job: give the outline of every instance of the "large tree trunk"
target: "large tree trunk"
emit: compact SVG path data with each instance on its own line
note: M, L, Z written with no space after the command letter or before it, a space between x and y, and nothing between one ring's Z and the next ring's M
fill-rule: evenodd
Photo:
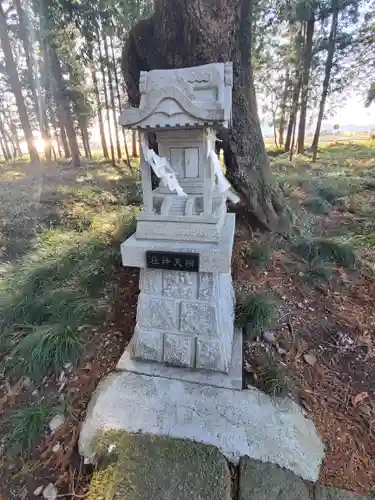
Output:
M104 94L108 128L109 139L111 152L111 156L112 164L115 165L115 157L113 140L112 133L111 121L109 104L108 93L106 82L106 78L105 69L101 47L101 42L99 30L97 29L96 33L99 53L100 67L102 75L103 87Z
M155 0L155 13L150 19L138 23L130 34L123 55L123 68L130 104L139 106L139 78L141 70L179 68L215 62L233 61L234 66L233 75L233 117L231 131L222 130L218 137L224 140L224 147L227 175L233 186L240 194L243 205L262 227L273 230L283 231L280 218L284 210L283 196L273 177L264 144L257 109L250 54L251 40L251 18L252 0Z
M57 85L56 94L61 118L67 135L72 161L72 165L76 166L80 166L80 153L78 145L76 133L70 108L68 99L66 95L65 86L62 74L62 70L55 46L51 45L49 48L50 57L53 74Z
M304 153L306 123L309 87L310 69L312 60L313 44L313 38L315 23L314 13L312 13L311 18L307 21L306 26L305 39L303 57L303 65L301 85L301 97L300 118L298 130L297 147L297 153L302 154Z
M327 57L325 65L325 73L323 82L322 93L320 101L317 123L311 148L313 153L313 162L315 162L318 148L319 141L322 122L323 121L325 105L328 93L333 62L334 52L335 54L337 29L339 9L338 1L334 0L332 7L333 7L332 19L328 46Z
M0 41L4 55L5 65L9 79L10 85L16 101L17 108L24 134L26 140L31 161L34 162L39 162L39 156L36 148L34 144L34 140L32 131L23 95L22 94L22 89L12 51L8 34L8 30L5 13L0 2Z

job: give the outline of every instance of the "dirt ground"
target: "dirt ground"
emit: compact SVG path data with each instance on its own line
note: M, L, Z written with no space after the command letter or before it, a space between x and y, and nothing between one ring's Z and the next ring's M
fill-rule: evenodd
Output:
M303 216L296 219L295 227L308 226L310 235L349 235L357 243L357 232L368 235L365 243L357 248L366 265L352 271L336 265L333 279L312 281L306 263L292 252L288 241L263 234L254 234L245 221L238 217L233 262L233 275L236 291L244 295L257 291L271 292L277 303L277 317L272 328L276 341L270 343L263 340L261 335L254 338L245 335L245 374L248 382L252 381L259 356L272 356L292 382L293 392L316 425L326 445L326 456L319 479L324 484L368 494L375 485L375 443L373 427L375 422L375 336L375 300L372 261L373 250L371 236L375 231L370 223L375 204L371 190L351 192L344 204L333 201L329 213L316 215L302 209ZM82 462L77 449L79 423L84 417L88 401L100 378L113 369L133 333L138 289L138 270L122 267L118 261L105 270L112 292L104 317L89 328L83 351L75 364L36 383L29 378L0 375L0 409L4 416L28 406L36 400L56 399L64 406L65 422L53 435L47 429L33 452L24 456L8 454L5 450L5 433L0 450L0 492L5 500L34 498L33 491L40 485L55 484L62 499L84 498L91 468ZM4 277L17 270L20 262L31 258L41 235L54 234L58 226L81 234L95 230L97 222L90 211L97 198L91 198L92 193L77 190L98 188L105 212L103 218L115 216L121 209L122 195L115 199L110 196L124 181L123 172L117 172L106 164L84 164L80 169L72 169L67 165L56 165L33 172L20 165L2 169L0 179L1 202L0 207L1 260ZM304 181L329 177L326 167L335 158L333 172L340 170L343 164L352 172L357 168L367 173L375 164L374 152L337 151L327 153L327 162L313 167L304 159L291 165L282 159L273 167L291 205L298 210L310 194ZM247 250L255 241L272 248L266 267L249 260ZM62 206L65 197L76 198L76 203ZM367 204L358 208L358 197ZM354 177L361 177L357 170Z
M319 480L326 485L367 494L375 483L375 437L372 430L375 420L375 401L374 394L375 380L374 337L375 316L374 285L373 280L358 277L339 290L330 284L321 285L316 289L303 288L295 277L304 272L296 267L285 249L273 252L271 270L257 271L252 267L235 269L237 287L252 290L272 292L279 302L279 318L273 330L283 350L280 356L277 346L257 338L254 342L245 338L245 369L251 374L269 352L285 370L286 376L290 378L296 388L293 394L312 419L324 441L326 454ZM305 362L305 355L312 355L312 363ZM237 238L242 239L241 229L238 227ZM250 376L249 382L254 383Z

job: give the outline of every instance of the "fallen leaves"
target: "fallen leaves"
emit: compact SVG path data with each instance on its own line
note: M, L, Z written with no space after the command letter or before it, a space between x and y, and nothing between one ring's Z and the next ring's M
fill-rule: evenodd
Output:
M6 380L3 385L3 389L4 395L0 400L0 413L2 413L5 408L13 406L15 404L17 397L20 393L23 387L23 381L21 377L16 383L12 385Z
M340 290L332 283L325 284L323 288L310 289L305 293L298 280L298 269L294 260L288 260L288 250L283 250L283 265L279 263L278 252L273 253L274 267L265 275L242 269L233 269L237 280L244 288L270 291L282 299L280 303L280 320L275 330L277 342L286 335L289 342L287 354L281 356L279 362L286 366L289 375L299 383L299 402L318 429L326 448L326 455L320 478L325 485L354 491L365 495L375 483L375 399L372 391L375 383L375 281L346 273L340 276L346 283ZM245 349L245 360L250 372L253 361L253 350L250 357ZM274 347L270 342L269 349Z
M316 364L317 360L315 354L311 353L306 353L308 354L304 354L303 357L304 361L310 366L312 367Z
M367 399L369 398L369 396L368 392L362 392L352 397L352 404L354 408L356 408L360 405Z

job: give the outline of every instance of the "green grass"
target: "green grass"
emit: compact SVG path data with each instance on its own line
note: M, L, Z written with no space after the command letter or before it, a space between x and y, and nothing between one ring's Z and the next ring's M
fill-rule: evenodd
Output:
M349 269L353 269L356 267L357 259L356 254L353 247L349 244L342 243L332 238L316 237L301 237L292 243L292 251L293 251L310 263L325 261L335 263Z
M266 394L274 398L287 396L290 388L289 382L280 364L271 356L269 356L266 362L256 368L253 374L254 384L257 388Z
M375 180L371 179L373 180L365 180L364 184L364 188L371 191L375 190Z
M356 237L353 238L359 243L364 245L375 246L375 234L373 233L365 235L359 235Z
M307 277L309 281L315 283L323 281L327 282L331 281L334 275L334 270L329 263L322 261L318 260L313 262L309 263L307 270Z
M49 422L53 415L52 408L44 401L40 401L27 407L10 412L2 421L2 425L6 431L6 449L11 454L27 455L34 451L36 446L47 430Z
M332 207L327 201L322 198L318 196L311 196L302 202L302 206L311 212L318 215L329 215L332 209Z
M25 373L29 374L34 380L39 380L52 369L55 373L59 373L63 369L65 364L69 362L75 362L83 348L82 332L68 324L55 323L57 324L47 324L34 328L20 339L7 358L4 366L6 371L8 366L11 372L21 375Z
M247 262L253 266L259 268L267 268L271 265L272 259L272 250L270 242L262 241L258 240L254 240L249 247L245 248L244 251Z
M6 362L6 368L12 371L22 366L27 374L33 377L44 376L51 368L57 371L68 361L75 361L82 347L81 337L85 326L94 324L102 318L111 301L113 271L120 266L119 247L115 236L103 235L91 236L83 235L76 240L73 234L52 231L41 236L41 254L31 266L29 261L21 266L15 276L11 278L0 296L0 334L6 339L14 337L19 339L19 343L11 349L10 356ZM126 233L131 233L134 226L130 218L125 225L113 229L116 237L124 238ZM23 335L26 326L27 335Z
M246 331L252 335L250 336L255 336L272 327L277 317L277 308L273 296L268 293L259 292L251 294L244 302L239 304L237 308L236 325L241 328L246 327Z
M338 181L332 182L326 180L324 181L319 181L315 183L315 190L318 195L329 203L334 204L338 199L343 198L351 193L354 188L347 183L339 183Z
M80 170L72 183L70 177L66 184L56 189L56 184L61 180L53 178L43 185L38 232L33 234L31 245L25 246L24 241L30 221L30 211L28 206L22 212L16 208L8 211L1 220L2 234L8 246L17 245L24 250L13 259L12 265L3 268L0 284L0 374L6 377L16 375L30 378L39 384L45 375L59 375L67 363L75 363L84 350L92 327L100 324L111 307L115 298L116 277L121 271L120 243L135 231L135 215L139 201L139 183L132 177L123 174L123 169L113 169L105 164ZM9 409L1 422L1 429L6 437L6 446L10 453L23 457L34 451L40 439L44 436L54 411L50 396L26 407L23 397L15 403L25 406L15 410Z
M52 371L59 372L65 363L75 361L81 352L87 327L100 322L113 299L113 277L120 267L120 243L135 230L135 209L125 205L121 188L115 195L91 188L67 188L60 191L58 200L53 201L53 215L57 207L61 211L52 229L44 229L38 236L33 250L20 261L16 270L7 276L0 285L0 342L5 353L1 369L10 372L20 372L37 380ZM88 220L89 224L82 223Z

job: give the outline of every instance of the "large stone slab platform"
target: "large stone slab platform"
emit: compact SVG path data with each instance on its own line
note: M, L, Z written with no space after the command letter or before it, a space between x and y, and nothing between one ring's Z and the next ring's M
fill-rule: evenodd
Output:
M104 431L116 430L186 439L215 446L233 463L238 463L241 456L249 456L265 462L271 462L291 470L302 477L313 481L317 479L324 454L323 446L312 422L305 418L297 405L289 400L276 401L255 389L240 391L204 386L192 383L124 372L111 374L100 383L90 403L80 436L80 452L89 459L93 454L92 444L94 439Z

